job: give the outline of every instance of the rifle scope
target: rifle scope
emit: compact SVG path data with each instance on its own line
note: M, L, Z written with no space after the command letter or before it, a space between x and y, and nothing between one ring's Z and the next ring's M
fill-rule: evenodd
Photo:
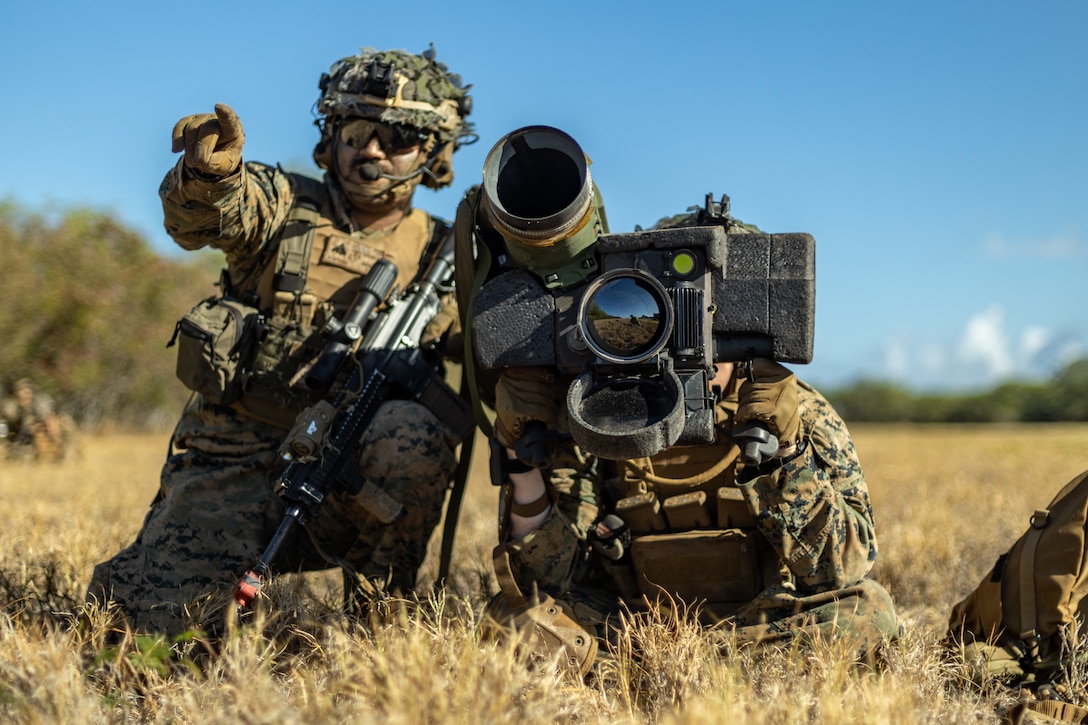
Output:
M362 282L360 289L342 322L334 320L326 329L332 337L304 379L306 386L312 390L324 393L329 389L339 374L347 354L361 338L366 324L374 310L387 296L397 277L397 266L389 260L379 259L373 265Z

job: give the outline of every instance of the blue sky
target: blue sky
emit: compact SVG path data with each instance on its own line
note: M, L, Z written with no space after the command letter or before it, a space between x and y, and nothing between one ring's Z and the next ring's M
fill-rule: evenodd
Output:
M78 205L111 211L165 254L178 254L162 229L157 186L171 164L170 131L177 118L227 102L239 113L247 136L244 157L310 171L317 78L332 62L365 46L421 51L433 42L439 58L472 85L479 142L458 152L453 189L417 192L418 205L451 219L462 190L479 180L487 150L505 133L530 124L553 125L574 136L591 158L613 231L627 231L702 202L707 192L730 194L734 215L771 232L811 232L817 243L816 358L796 371L820 387L864 377L895 381L915 389L981 389L1007 378L1046 378L1071 359L1088 355L1088 323L1082 293L1088 271L1088 3L1083 0L918 0L908 3L765 1L587 3L558 0L531 5L502 2L285 2L85 3L44 1L8 4L0 16L0 196L45 213Z

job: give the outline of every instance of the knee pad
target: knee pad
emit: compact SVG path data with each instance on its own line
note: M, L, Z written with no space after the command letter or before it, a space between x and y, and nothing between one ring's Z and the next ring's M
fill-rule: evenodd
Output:
M510 606L505 596L501 593L491 601L485 611L484 622L485 632L500 638L513 634L519 638L520 645L530 653L557 662L559 666L568 668L572 674L583 676L588 673L594 662L598 645L597 632L580 624L571 605L546 595L531 600L523 606L515 608Z

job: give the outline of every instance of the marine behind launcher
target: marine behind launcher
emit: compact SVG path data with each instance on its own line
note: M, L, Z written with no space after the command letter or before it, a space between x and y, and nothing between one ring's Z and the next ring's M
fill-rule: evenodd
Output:
M624 608L637 612L679 601L697 608L700 622L752 644L825 636L848 638L861 658L898 634L897 618L888 592L867 576L878 552L866 483L846 426L826 399L779 363L811 360L814 246L811 236L753 234L729 218L727 209L708 203L693 226L609 235L601 196L592 181L586 156L572 137L549 127L528 127L504 136L488 155L481 190L470 192L458 210L459 270L475 268L478 291L462 308L479 398L494 407L492 478L502 489L496 571L502 590L487 610L496 628L524 628L543 652L561 652L576 671L588 672L600 644L614 635Z

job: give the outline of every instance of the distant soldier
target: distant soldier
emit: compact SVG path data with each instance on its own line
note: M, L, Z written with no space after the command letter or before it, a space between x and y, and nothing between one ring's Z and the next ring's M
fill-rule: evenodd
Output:
M4 435L3 457L19 460L33 460L55 462L74 457L76 451L75 438L75 425L70 416L57 412L52 398L39 390L31 380L24 378L15 382L12 388L12 396L0 402L0 430Z

